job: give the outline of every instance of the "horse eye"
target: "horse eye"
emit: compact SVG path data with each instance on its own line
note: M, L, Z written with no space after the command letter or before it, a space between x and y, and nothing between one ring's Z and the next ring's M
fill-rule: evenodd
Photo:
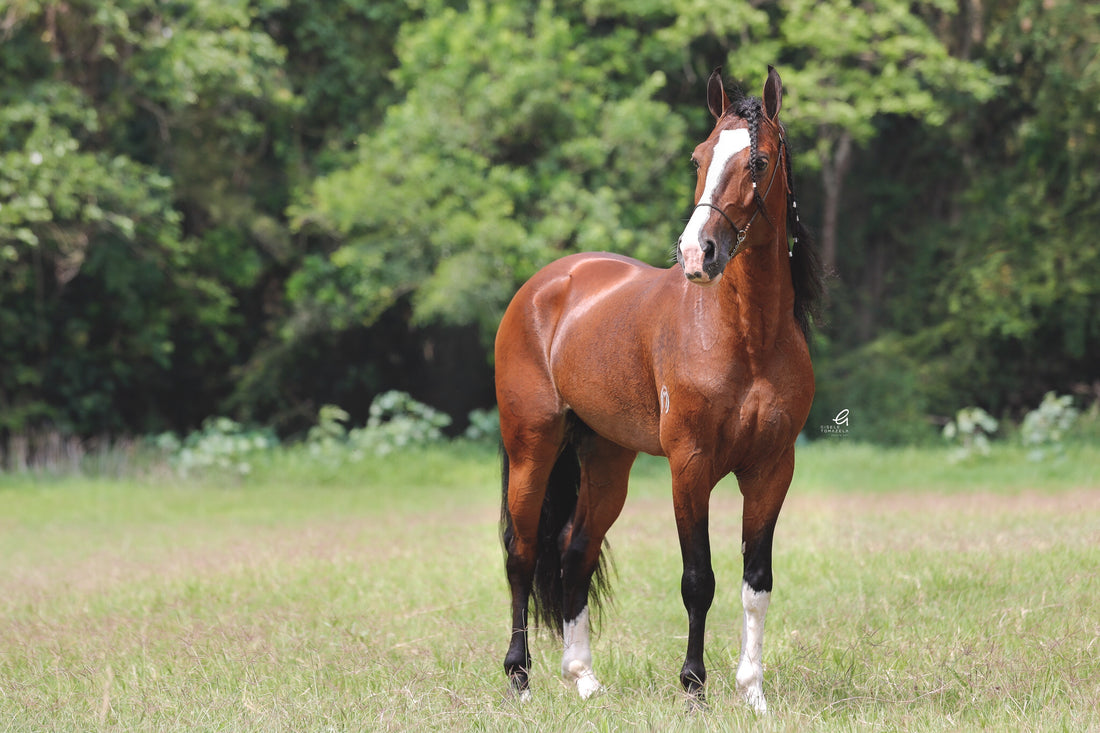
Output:
M762 173L766 171L768 167L769 162L766 157L760 157L755 160L754 163L755 168L758 173Z

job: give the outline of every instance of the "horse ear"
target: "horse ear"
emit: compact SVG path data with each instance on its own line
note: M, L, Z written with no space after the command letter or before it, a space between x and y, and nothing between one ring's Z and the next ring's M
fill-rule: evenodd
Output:
M778 115L781 108L782 100L782 82L777 71L773 66L768 65L768 77L765 83L763 94L764 107L767 117L774 121Z
M720 67L713 70L708 80L707 87L707 98L708 108L716 120L720 118L729 105L729 100L726 94L721 76Z

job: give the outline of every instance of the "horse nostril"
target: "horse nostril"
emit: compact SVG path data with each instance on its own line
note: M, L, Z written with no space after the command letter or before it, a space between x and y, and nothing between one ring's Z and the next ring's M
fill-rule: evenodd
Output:
M708 238L704 243L703 248L704 262L707 263L713 262L715 258L717 249L715 241Z

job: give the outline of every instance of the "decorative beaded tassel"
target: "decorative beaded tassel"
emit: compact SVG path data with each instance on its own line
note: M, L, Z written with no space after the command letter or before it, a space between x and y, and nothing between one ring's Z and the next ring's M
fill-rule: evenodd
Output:
M794 247L798 242L798 237L797 233L800 226L800 221L797 208L797 203L792 194L791 199L791 204L796 224L795 227L795 232L793 236L793 241L789 250L789 257L793 257L793 251Z

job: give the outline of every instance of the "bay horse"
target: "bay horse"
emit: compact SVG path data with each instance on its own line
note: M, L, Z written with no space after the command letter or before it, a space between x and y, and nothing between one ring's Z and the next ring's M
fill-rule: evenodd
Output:
M625 504L630 468L639 452L667 457L671 470L673 503L683 565L681 592L688 618L687 652L679 678L691 704L703 704L706 673L703 659L705 620L715 592L708 531L709 496L719 480L732 471L743 496L742 648L735 678L741 695L755 710L766 713L762 658L764 625L772 588L772 534L793 474L795 442L810 409L815 387L807 340L813 307L822 289L817 258L797 214L789 152L779 118L782 90L779 74L770 66L762 98L728 98L718 69L708 78L707 103L716 125L690 158L697 169L693 211L674 250L677 266L662 270L615 253L570 254L544 267L519 289L503 316L495 341L496 384L503 452L502 532L511 597L511 641L503 664L514 694L529 699L528 612L533 594L536 619L560 634L565 646L560 671L584 699L602 689L593 669L589 637L589 601L596 607L605 585L602 562L605 536Z

